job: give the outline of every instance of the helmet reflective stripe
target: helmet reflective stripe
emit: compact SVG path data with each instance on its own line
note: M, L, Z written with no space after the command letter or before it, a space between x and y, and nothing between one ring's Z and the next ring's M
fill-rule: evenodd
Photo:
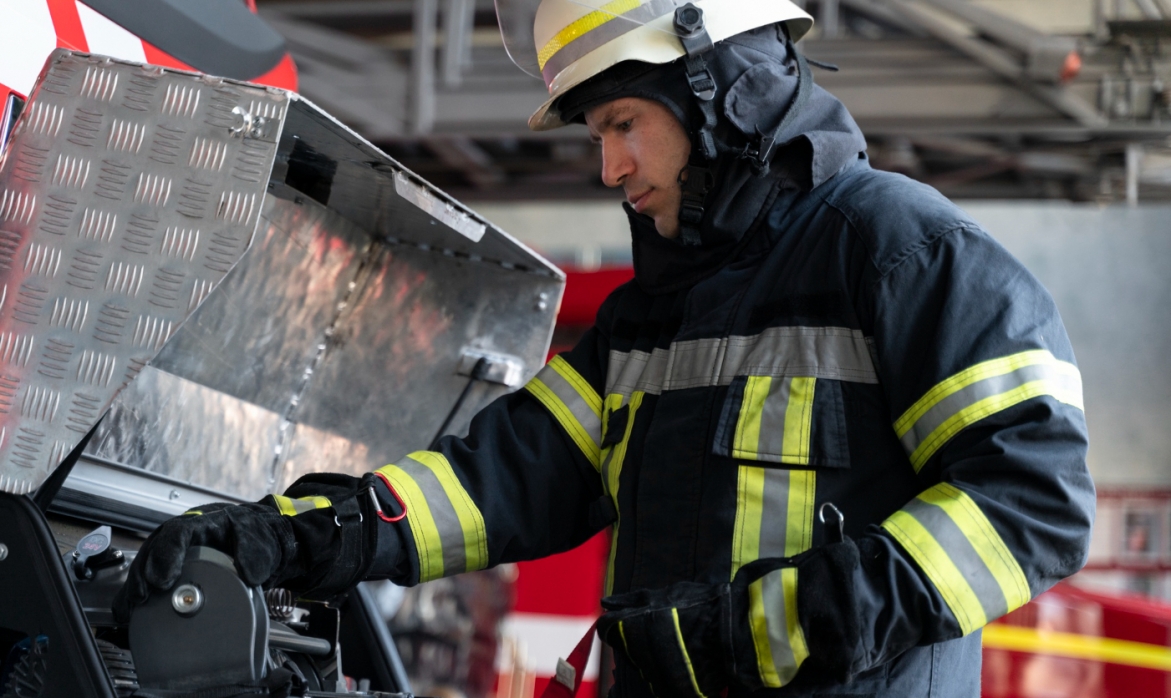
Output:
M673 12L675 7L689 0L651 0L644 2L637 0L615 0L582 17L560 31L538 51L538 62L547 85L551 83L554 77L571 64L586 54L650 21Z
M551 96L530 118L529 125L533 130L545 130L565 125L554 105L556 100L574 87L623 61L638 61L655 64L670 63L686 54L674 27L674 10L689 0L496 0L503 37L512 57L527 43L529 55L537 59L535 65L521 59L526 70L538 69ZM787 24L790 36L796 41L812 27L812 18L790 0L690 0L704 11L705 28L712 41L717 42L756 28L783 22ZM532 21L532 44L520 40L520 23ZM533 2L539 3L533 13Z

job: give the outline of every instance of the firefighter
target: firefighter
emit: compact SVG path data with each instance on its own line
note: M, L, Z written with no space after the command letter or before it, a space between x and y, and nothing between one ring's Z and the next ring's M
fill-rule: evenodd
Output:
M434 451L416 452L361 478L314 474L254 505L205 507L161 525L140 551L119 601L119 614L175 583L187 545L208 543L233 553L245 581L326 597L370 577L409 584L568 550L610 525L612 542L599 635L616 650L615 697L740 695L766 688L779 695L978 696L981 628L1079 569L1086 557L1096 497L1085 462L1087 442L1079 371L1055 305L1039 282L961 210L928 186L869 167L864 138L843 105L817 85L795 43L812 25L809 16L787 0L714 2L541 0L536 5L498 0L501 26L513 60L543 76L552 96L529 121L536 130L583 122L602 147L604 180L627 194L636 277L604 301L594 326L573 350L556 357L523 388L480 411L465 438L445 437Z

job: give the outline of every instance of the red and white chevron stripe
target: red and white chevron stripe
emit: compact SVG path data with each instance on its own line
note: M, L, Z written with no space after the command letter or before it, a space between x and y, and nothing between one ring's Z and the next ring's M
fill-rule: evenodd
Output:
M510 695L525 698L540 696L556 672L558 659L567 657L597 618L608 551L608 532L596 536L578 548L546 559L518 564L515 608L503 622L502 635L522 645L527 668L537 674L530 693L513 691ZM578 694L579 698L589 698L596 695L599 676L600 645L595 638L592 654Z
M180 69L193 69L109 20L78 0L0 0L0 109L11 91L25 97L31 89L49 54L56 48L65 48ZM286 55L278 65L266 74L253 78L252 82L293 90L297 89L296 69L290 56ZM248 4L255 11L254 4L249 0Z

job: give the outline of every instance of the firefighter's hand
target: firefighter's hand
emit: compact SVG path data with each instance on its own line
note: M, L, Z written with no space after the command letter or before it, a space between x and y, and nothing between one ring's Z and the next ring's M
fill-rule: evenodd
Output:
M151 592L169 590L177 581L190 546L209 546L232 556L241 579L250 586L283 586L301 595L323 599L345 592L366 578L379 554L386 559L382 576L388 576L401 552L397 536L390 529L380 536L379 527L393 528L397 519L384 517L381 509L393 510L395 499L372 473L360 478L339 474L319 473L302 477L282 495L269 495L256 504L231 505L217 504L201 507L166 522L147 539L130 568L127 581L116 597L113 610L119 622L127 622L132 608L145 602Z
M290 522L273 507L263 503L238 505L214 504L197 508L165 522L144 542L130 568L127 581L115 598L113 608L116 618L121 622L127 622L132 608L145 602L152 592L168 590L177 582L189 548L196 546L212 547L231 556L241 579L250 586L263 586L289 566L296 554L296 540Z

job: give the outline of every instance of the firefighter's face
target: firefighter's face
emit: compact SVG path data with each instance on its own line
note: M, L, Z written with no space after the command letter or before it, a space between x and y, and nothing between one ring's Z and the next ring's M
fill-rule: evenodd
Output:
M608 187L623 187L628 201L636 211L653 218L658 233L666 238L675 238L679 233L679 210L681 202L680 174L687 164L691 147L690 141L683 127L669 110L658 102L644 98L626 97L602 104L586 112L585 119L593 140L601 145L603 160L601 176Z

